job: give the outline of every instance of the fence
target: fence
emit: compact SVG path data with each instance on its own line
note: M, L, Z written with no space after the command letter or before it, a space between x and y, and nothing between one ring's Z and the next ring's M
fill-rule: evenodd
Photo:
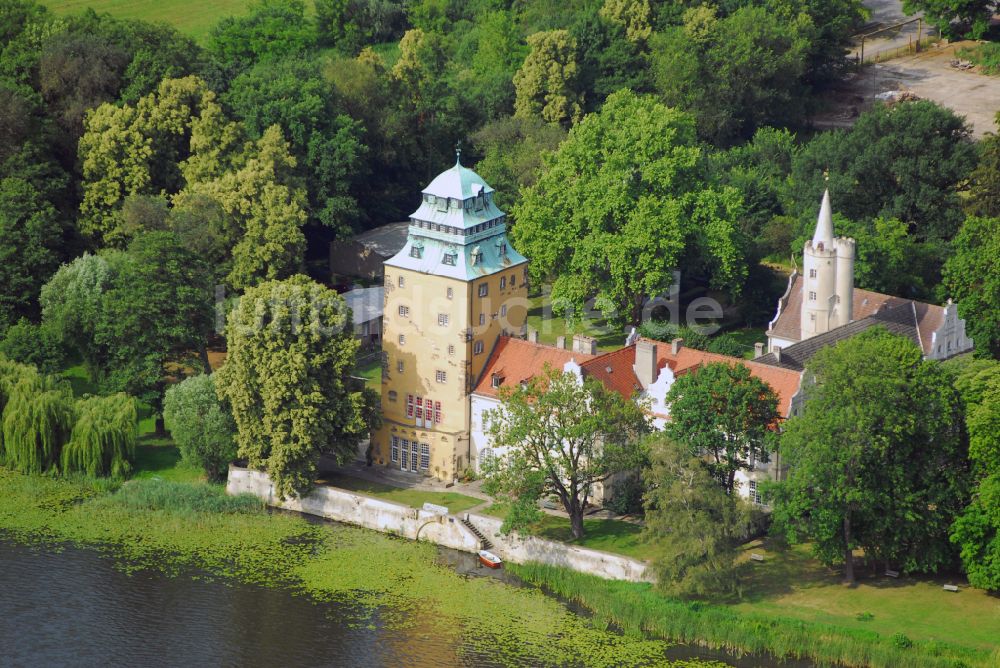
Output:
M918 41L911 38L909 42L900 46L881 49L874 52L865 52L863 57L859 56L855 60L860 64L874 64L914 54L924 50L939 40L938 36L929 36Z

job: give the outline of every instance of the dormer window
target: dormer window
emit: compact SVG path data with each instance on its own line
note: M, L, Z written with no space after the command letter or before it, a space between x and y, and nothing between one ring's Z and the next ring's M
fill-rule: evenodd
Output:
M438 197L437 200L437 210L443 212L447 211L449 202L448 198Z
M476 246L472 251L471 255L472 265L475 266L482 263L483 259L482 251L480 247Z
M491 379L493 388L498 388L502 385L504 378L497 374L493 374Z
M423 244L418 241L413 243L411 247L410 254L411 257L419 259L422 258Z
M446 251L442 258L443 265L456 266L457 254L455 251Z

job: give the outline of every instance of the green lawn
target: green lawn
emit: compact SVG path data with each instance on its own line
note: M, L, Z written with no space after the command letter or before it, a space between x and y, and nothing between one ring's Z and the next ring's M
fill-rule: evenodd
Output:
M246 14L253 0L50 0L41 1L58 15L78 14L90 7L98 13L108 13L117 18L140 19L151 22L162 22L174 26L181 32L199 41L204 41L212 27L222 19L226 17Z
M393 487L385 484L369 481L337 473L327 473L321 477L320 482L344 489L376 497L417 508L421 508L425 502L447 507L451 513L458 513L483 503L483 500L453 492L432 492Z
M357 376L365 379L366 385L377 392L381 392L382 368L381 362L377 358L365 364L355 367L353 374Z
M561 336L567 337L567 348L570 344L569 341L574 334L583 334L595 337L598 343L598 347L602 352L615 350L623 346L626 335L614 327L608 326L604 320L595 318L587 320L581 319L577 322L569 324L564 316L544 312L543 306L545 296L531 297L531 306L528 313L528 328L539 332L539 338L540 342L552 345L556 343L556 337Z
M863 574L857 587L849 588L840 584L840 571L826 568L810 557L807 546L780 547L756 541L747 546L746 551L764 554L765 562L752 562L752 575L744 600L734 605L737 610L790 617L812 622L830 623L852 629L873 631L886 636L901 632L914 640L943 641L989 649L997 648L1000 637L1000 598L967 587L962 580L945 577L893 578ZM953 594L942 589L944 583L960 583L961 591ZM864 612L873 616L867 622L858 619Z
M136 453L135 472L132 477L136 479L146 479L157 478L177 482L199 482L205 480L204 472L199 468L190 466L181 461L181 456L177 447L169 437L157 437L153 434L145 434L139 437Z
M573 538L568 518L545 514L542 520L529 528L529 533L540 537L644 560L653 558L653 546L644 542L641 537L642 527L632 523L619 520L603 519L584 519L585 536L581 541ZM505 513L492 506L480 512L487 515L503 518Z

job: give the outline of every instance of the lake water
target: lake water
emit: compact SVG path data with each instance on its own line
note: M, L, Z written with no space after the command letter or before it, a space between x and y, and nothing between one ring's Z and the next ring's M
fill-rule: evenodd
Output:
M340 603L318 603L284 589L255 586L231 580L205 579L193 574L172 576L150 570L127 574L115 566L115 561L95 550L28 546L0 538L0 666L266 666L270 668L289 666L501 666L492 656L462 645L460 628L450 637L442 636L438 629L419 624L419 611L411 611L416 619L404 629L387 629L377 614ZM690 648L672 648L670 658L726 659L731 665L754 666L775 664L754 659L739 660ZM473 573L472 556L443 550L441 558L460 571ZM586 665L586 657L567 657L559 665ZM525 666L543 665L529 659Z

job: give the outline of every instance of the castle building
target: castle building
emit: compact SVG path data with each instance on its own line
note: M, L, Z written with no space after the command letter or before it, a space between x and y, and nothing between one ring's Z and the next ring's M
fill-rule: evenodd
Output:
M910 338L921 348L928 359L944 359L973 350L973 341L965 334L965 320L958 317L957 306L949 300L944 307L866 290L854 287L855 240L849 238L835 237L829 193L825 191L813 238L804 244L803 275L794 270L768 330L768 353L757 358L761 362L800 371L816 351L873 326L883 326L896 334Z
M494 191L479 175L457 163L434 179L423 191L419 208L411 215L405 247L384 263L383 358L382 402L383 425L372 438L372 456L376 463L397 469L450 481L472 465L470 434L470 394L496 344L502 335L524 336L528 306L527 291L527 260L512 247L506 235L506 216L493 201Z

